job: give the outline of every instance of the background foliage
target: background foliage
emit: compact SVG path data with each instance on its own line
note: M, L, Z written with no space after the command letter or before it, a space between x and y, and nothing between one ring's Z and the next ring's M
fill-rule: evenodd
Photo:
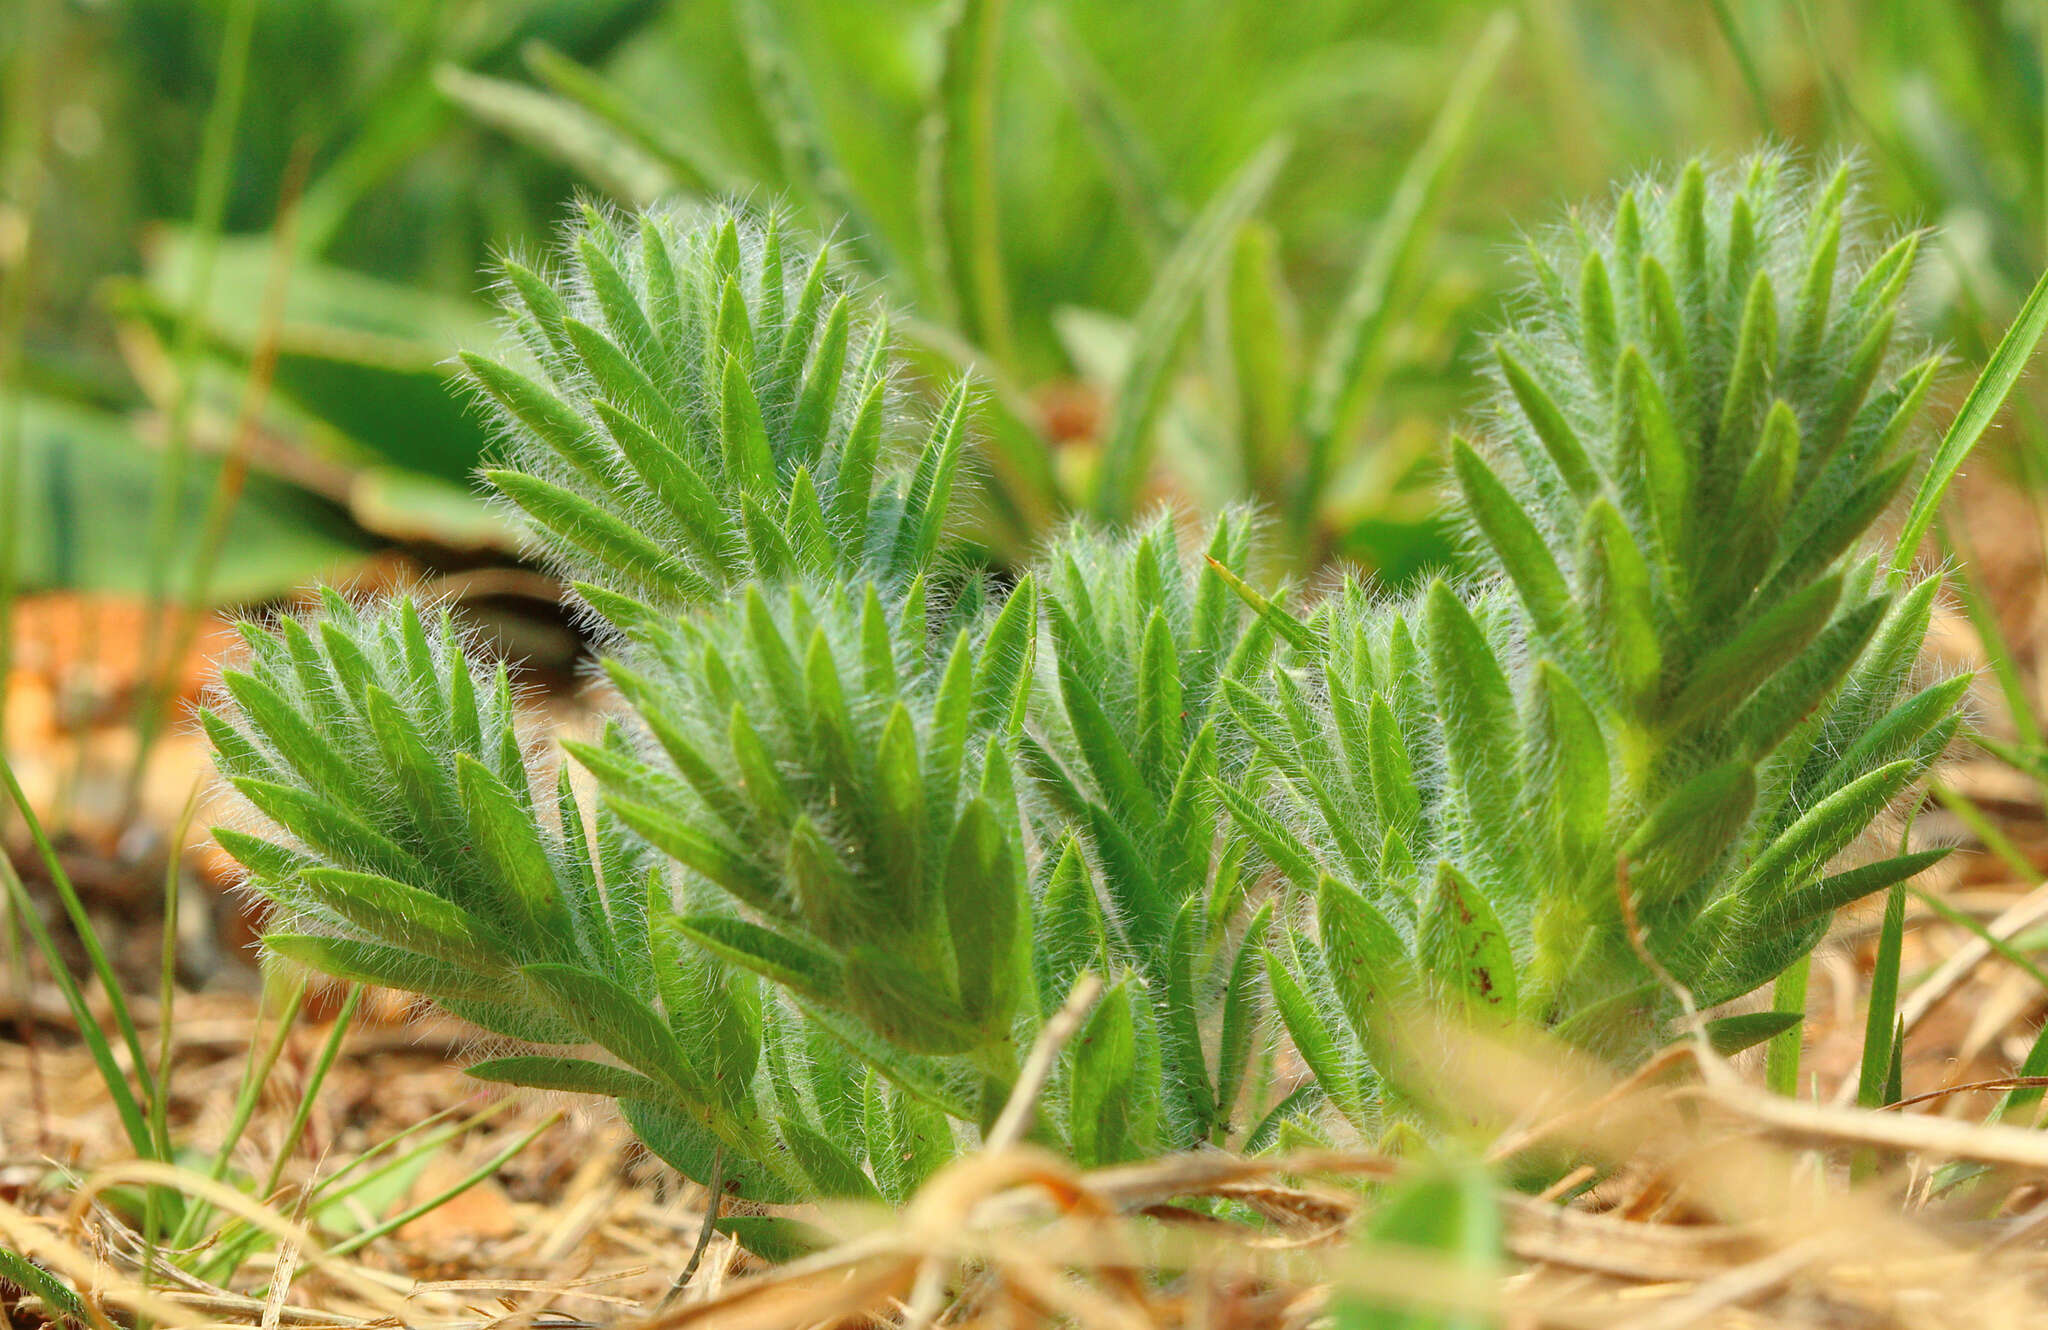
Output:
M149 586L150 545L102 538L150 507L160 440L189 427L198 453L181 530L199 527L207 455L231 450L242 372L275 343L253 496L273 481L309 491L306 520L274 533L241 504L231 548L264 551L269 578L222 569L205 590L229 598L277 590L382 536L445 559L504 539L457 490L485 436L447 392L446 346L488 341L476 277L495 248L534 253L577 191L629 203L668 188L788 200L799 222L842 235L884 297L921 313L941 381L949 359L973 358L996 385L986 541L1020 560L1065 507L1086 506L1097 459L1162 458L1169 489L1206 505L1244 494L1287 518L1299 561L1339 555L1404 579L1454 556L1433 516L1433 444L1480 364L1475 334L1499 320L1514 223L1642 168L1775 135L1805 154L1858 153L1878 208L1897 224L1942 223L1944 240L1910 297L1962 354L1980 357L2019 302L2045 237L2039 26L2015 5L1836 2L1605 6L1534 0L1512 6L1349 3L1132 11L1110 3L722 4L336 1L253 8L242 104L221 147L219 230L207 300L193 302L193 237L209 233L205 126L241 1L78 7L38 0L9 17L8 274L18 307L23 465L19 569L28 585ZM1227 303L1271 322L1291 356L1259 365L1213 337L1202 309ZM262 305L282 203L299 196L282 316L266 336ZM2017 412L2015 464L2037 469L2040 412ZM184 406L176 367L190 354L198 377ZM1142 488L1126 477L1105 502L1129 508Z

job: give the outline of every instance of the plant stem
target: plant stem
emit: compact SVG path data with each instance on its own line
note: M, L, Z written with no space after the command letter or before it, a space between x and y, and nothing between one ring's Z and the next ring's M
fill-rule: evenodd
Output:
M1771 1092L1788 1098L1797 1097L1805 1029L1802 1023L1774 1037L1769 1043L1766 1061L1766 1085ZM1806 1013L1811 960L1809 954L1803 956L1779 977L1774 988L1773 1010L1781 1012Z

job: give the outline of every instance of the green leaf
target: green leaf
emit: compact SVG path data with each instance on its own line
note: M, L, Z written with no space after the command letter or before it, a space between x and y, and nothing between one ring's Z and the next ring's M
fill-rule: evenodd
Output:
M1295 833L1238 789L1221 781L1211 781L1211 791L1229 813L1239 829L1256 845L1293 884L1305 890L1313 890L1318 877L1310 853Z
M1923 769L1923 763L1904 758L1867 773L1808 809L1767 848L1738 880L1733 891L1751 897L1770 883L1796 882L1849 844Z
M1771 907L1771 916L1789 926L1831 916L1835 911L1879 891L1910 879L1947 856L1953 847L1940 847L1890 858L1844 871L1811 884L1780 893Z
M1534 680L1535 718L1528 732L1529 748L1525 765L1531 788L1542 792L1558 864L1567 872L1596 860L1605 842L1612 783L1608 748L1596 715L1563 670L1547 658L1537 663Z
M1234 248L1227 282L1228 326L1243 476L1250 491L1269 493L1278 487L1278 473L1293 443L1295 396L1299 371L1298 318L1279 263L1277 234L1271 227L1253 219L1241 227Z
M772 130L786 176L817 204L821 216L843 219L845 232L872 272L889 275L903 271L883 240L885 233L853 193L846 171L837 159L810 91L801 80L802 60L784 32L776 7L767 0L737 0L733 10L760 110Z
M1729 1057L1766 1042L1799 1026L1805 1017L1803 1012L1770 1010L1717 1018L1706 1023L1706 1034L1714 1051L1724 1057Z
M1665 724L1677 733L1742 701L1814 640L1828 623L1842 594L1842 575L1834 573L1787 598L1706 655L1693 669L1691 679L1671 702Z
M1432 222L1488 88L1516 31L1516 22L1505 12L1496 14L1482 30L1450 84L1426 136L1407 161L1380 220L1373 229L1338 314L1318 354L1306 411L1312 451L1304 494L1315 502L1334 446L1357 424L1401 300L1433 235Z
M1621 697L1640 713L1653 706L1661 684L1664 665L1647 562L1618 510L1604 496L1588 506L1579 534L1581 575L1587 583L1588 629L1597 635L1605 664Z
M1059 854L1034 913L1037 923L1034 958L1040 1010L1049 1013L1058 1009L1083 971L1103 972L1107 965L1106 934L1099 900L1078 838L1070 834L1061 844Z
M1269 949L1265 956L1265 973L1276 1010L1293 1046L1323 1092L1347 1119L1358 1123L1367 1117L1367 1102L1360 1089L1358 1077L1346 1063L1338 1035L1276 952Z
M1139 757L1142 771L1149 773L1155 785L1175 770L1185 745L1185 711L1178 650L1163 610L1155 606L1144 630L1138 671Z
M1777 358L1777 304L1768 272L1757 271L1749 286L1732 359L1732 370L1724 393L1714 451L1727 459L1731 450L1749 431L1760 394L1768 389L1770 377ZM1736 464L1747 460L1740 457L1729 459Z
M957 380L943 406L914 470L904 500L889 565L895 576L913 576L925 570L931 563L950 512L951 492L964 446L971 401L969 381L964 377Z
M1368 765L1369 781L1381 827L1390 832L1404 831L1416 825L1422 815L1422 798L1399 722L1383 696L1375 694L1367 718Z
M26 1256L7 1248L0 1248L0 1281L14 1285L30 1295L43 1301L45 1314L51 1322L66 1321L77 1325L91 1324L93 1319L82 1299L70 1288L55 1276L32 1263Z
M827 1137L800 1120L785 1115L777 1121L777 1129L789 1148L791 1157L823 1198L881 1202L881 1193L850 1155Z
M1264 944L1273 916L1273 902L1263 904L1246 928L1226 980L1216 1058L1216 1095L1213 1114L1218 1141L1231 1129L1255 1046L1260 1040L1266 1019L1258 988Z
M1518 727L1506 676L1477 620L1446 584L1439 580L1431 585L1426 602L1426 645L1432 669L1438 722L1442 725L1448 774L1468 818L1477 828L1498 828L1513 825L1517 764L1512 741Z
M1012 359L1010 315L1001 254L1001 227L997 206L996 102L998 58L1003 49L1007 0L953 0L943 32L939 81L925 127L926 152L923 173L934 265L948 281L963 332L973 343L987 348L999 364Z
M1773 750L1799 725L1817 712L1862 656L1888 607L1883 599L1872 598L1845 611L1820 634L1809 647L1762 686L1728 722L1728 731L1760 756Z
M264 948L282 958L337 978L377 985L434 998L502 999L509 993L505 981L414 952L365 941L272 931L264 936Z
M1331 984L1351 1029L1383 1078L1392 1078L1399 1069L1391 1065L1393 1050L1387 1041L1388 1017L1399 1018L1402 1007L1419 996L1415 961L1401 937L1380 912L1360 894L1326 876L1319 881L1316 898L1320 945Z
M554 1091L597 1095L617 1099L637 1098L655 1100L667 1098L669 1091L649 1078L623 1067L574 1057L541 1055L517 1055L484 1060L465 1069L465 1075L484 1081Z
M1601 491L1601 479L1580 436L1546 388L1504 339L1494 347L1496 360L1505 381L1544 450L1573 495L1583 504L1590 503Z
M720 958L820 1002L834 1003L845 1000L840 965L830 954L804 942L753 923L723 915L696 914L679 919L678 926L691 939Z
M1014 586L981 641L974 682L974 704L971 727L977 731L1020 721L1031 684L1031 665L1035 658L1038 618L1038 593L1035 581L1027 575Z
M908 709L898 701L885 721L875 752L875 789L871 843L878 859L883 879L901 884L913 893L914 908L921 909L926 903L924 842L927 832L927 814L921 762L914 725Z
M1104 708L1095 682L1082 674L1078 663L1085 650L1071 634L1056 634L1059 677L1062 699L1078 748L1106 803L1115 808L1129 810L1129 815L1149 823L1157 820L1158 812L1154 795L1140 771L1136 755Z
M484 478L556 539L586 553L637 590L692 601L711 599L712 586L697 574L670 558L662 548L619 518L569 490L519 472L494 469L484 471Z
M222 681L250 724L278 754L318 794L346 805L355 802L356 775L347 761L293 704L267 683L252 674L232 670L223 672Z
M1887 1102L1885 1082L1894 1059L1893 1035L1897 1015L1905 906L1905 887L1899 883L1890 888L1880 929L1867 1008L1866 1029L1858 1082L1857 1105L1864 1108L1876 1108Z
M1421 929L1422 958L1431 975L1446 993L1460 1000L1468 1014L1491 1021L1512 1021L1517 1009L1517 974L1510 941L1488 899L1451 864L1439 864L1436 884Z
M260 887L265 883L292 883L307 869L320 866L320 860L230 827L214 826L209 832L219 847L248 871L254 884Z
M1003 1032L1030 982L1030 901L1001 815L980 798L969 801L957 821L945 860L943 887L962 1010L968 1019Z
M715 1171L721 1175L730 1196L777 1205L800 1204L812 1199L809 1183L794 1176L793 1167L771 1164L766 1157L750 1157L730 1148L723 1149L723 1170L713 1167L721 1152L721 1137L705 1126L695 1114L664 1100L620 1099L620 1110L637 1138L662 1160L699 1186L710 1187Z
M1319 652L1321 643L1308 626L1286 610L1274 599L1266 597L1253 588L1231 568L1212 555L1206 561L1209 568L1226 586L1249 606L1263 623L1296 650L1312 656Z
M1068 1133L1076 1161L1084 1167L1097 1167L1143 1156L1148 1144L1148 1124L1134 1120L1133 1111L1137 1099L1132 1082L1138 1054L1132 1006L1139 1000L1125 979L1105 991L1071 1045L1069 1054Z
M1624 416L1624 445L1636 454L1665 567L1683 569L1692 546L1691 512L1698 462L1679 435L1671 404L1641 351L1632 344L1623 349L1617 371L1618 396Z
M571 935L571 921L530 809L485 766L465 754L457 754L455 762L459 794L475 848L531 938L537 939L543 948L559 950Z
M773 909L779 897L774 883L757 860L724 838L715 838L662 809L613 796L608 798L605 806L658 849L718 885L738 899L759 909ZM599 751L586 746L572 751L608 784L614 783L618 773L600 764Z
M1756 772L1747 760L1736 759L1705 770L1681 785L1654 808L1622 845L1622 857L1632 865L1631 886L1640 900L1652 906L1663 904L1687 888L1718 859L1729 853L1756 800Z
M461 353L460 360L476 384L502 408L601 492L611 486L607 453L589 425L570 404L545 387L493 359L473 353Z
M758 401L746 369L738 355L728 354L723 366L720 414L721 459L726 482L742 491L757 494L773 493L776 480L776 468Z
M234 787L255 806L300 841L328 860L374 871L380 875L417 884L435 878L418 859L383 834L334 805L290 786L249 778L235 778Z
M444 64L433 71L433 86L476 120L556 160L611 195L637 205L651 202L675 186L669 169L603 121L569 100L516 82L486 76Z
M965 1015L956 996L924 968L890 951L866 944L854 947L847 956L844 975L846 1005L875 1032L908 1052L933 1055L964 1054L984 1048L991 1040L987 1027Z
M2043 272L1949 426L1916 493L1894 551L1892 584L1902 585L1905 573L1936 516L1948 487L1986 429L1999 412L2044 335L2048 335L2048 272Z
M451 964L487 973L504 967L510 947L506 940L484 922L441 897L393 879L322 866L308 866L299 872L298 881L326 908L376 936L409 950L415 950Z
M714 1222L716 1230L731 1237L743 1248L771 1266L787 1264L829 1248L835 1244L835 1238L823 1229L799 1219L770 1215L723 1215Z
M580 1028L567 1021L546 1005L534 1002L530 993L523 991L501 1000L445 997L436 1000L444 1009L460 1019L491 1033L536 1045L568 1045L588 1042Z
M1538 631L1551 638L1563 638L1572 631L1576 615L1565 579L1542 535L1520 503L1476 451L1460 437L1452 440L1452 465L1465 504L1508 575Z
M638 1071L674 1087L695 1104L710 1098L703 1077L688 1061L670 1029L653 1008L614 979L580 967L554 962L525 965L520 971L562 1015L580 1027L589 1038Z

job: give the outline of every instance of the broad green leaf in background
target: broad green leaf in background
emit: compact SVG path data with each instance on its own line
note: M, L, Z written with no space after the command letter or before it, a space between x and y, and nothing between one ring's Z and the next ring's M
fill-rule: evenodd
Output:
M106 411L30 397L21 406L25 503L19 513L21 586L28 591L60 588L141 594L148 586L146 544L138 535L147 528L159 471L156 451L141 440L137 423ZM301 489L261 476L251 476L230 527L211 586L212 595L221 603L267 598L321 576L344 577L370 547L335 508ZM215 482L218 462L202 457L187 472L179 509L185 530L198 525Z
M497 335L483 306L467 300L436 295L343 270L301 261L290 275L277 352L275 384L280 394L357 445L360 455L467 485L490 438L489 428L458 389L454 349L495 344ZM239 367L255 355L261 320L260 303L273 248L267 236L223 239L216 260L217 282L204 329L206 350ZM168 326L190 252L189 238L176 229L165 229L154 238L144 279L117 292L117 305L160 331Z

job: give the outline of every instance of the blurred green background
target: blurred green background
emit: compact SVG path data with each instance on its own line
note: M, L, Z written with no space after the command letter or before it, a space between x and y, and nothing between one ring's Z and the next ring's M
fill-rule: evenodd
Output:
M980 540L998 560L1020 557L1067 512L1121 517L1161 499L1199 508L1248 499L1273 516L1278 557L1302 571L1345 559L1399 582L1456 556L1434 516L1433 458L1474 383L1477 337L1511 299L1517 237L1638 170L1774 138L1811 157L1854 151L1888 225L1943 227L1914 297L1961 358L1980 357L2019 304L2048 248L2043 48L2048 6L1987 0L1507 0L1433 3L1062 0L18 0L2 7L5 124L0 126L0 537L0 604L15 590L106 589L196 605L270 597L396 548L427 573L509 562L517 546L465 483L488 441L478 415L449 389L450 352L494 339L483 273L494 251L542 252L578 198L620 204L731 194L787 202L870 276L927 378L966 363L983 375ZM2048 430L2025 388L2001 460L2032 477Z

